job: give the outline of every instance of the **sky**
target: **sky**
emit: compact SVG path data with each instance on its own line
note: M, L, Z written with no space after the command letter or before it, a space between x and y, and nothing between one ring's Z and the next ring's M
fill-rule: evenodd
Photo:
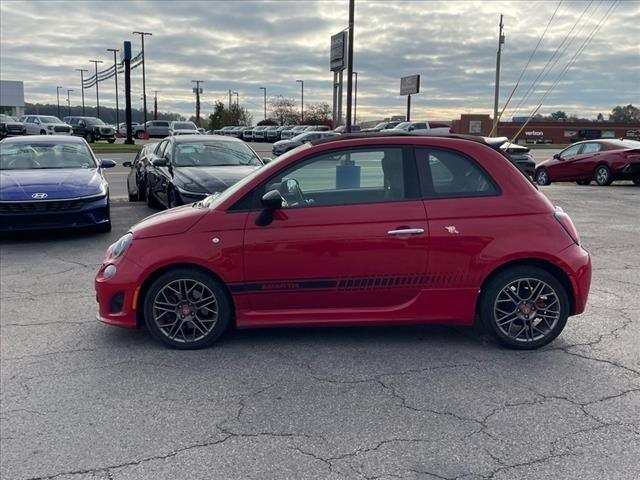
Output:
M545 98L539 113L546 114L559 110L587 117L610 112L613 106L640 102L640 1L628 0L561 1L355 1L354 70L358 72L357 109L358 121L382 118L406 113L406 98L399 95L400 76L421 74L421 92L412 97L412 119L450 120L464 113L492 113L499 17L503 13L505 41L502 57L500 103L502 109L555 10L555 16L523 75L503 118L530 114L611 6L615 7L575 62ZM140 50L140 40L130 32L144 30L154 34L145 38L147 99L151 110L154 89L158 91L159 109L191 116L196 110L191 80L203 80L202 113L210 112L216 100L228 101L228 88L238 92L240 105L248 108L256 121L263 118L263 93L258 87L266 87L268 99L281 95L300 101L300 84L295 80L304 80L304 102L331 102L333 74L329 70L330 36L348 27L348 0L291 1L116 1L108 3L75 1L58 2L0 0L0 79L24 81L26 102L56 103L56 86L75 89L71 104L80 104L80 78L76 68L94 69L89 59L102 59L106 68L114 58L107 48L121 48L124 40L132 40L134 54ZM100 83L100 105L116 106L113 79ZM140 67L132 72L132 106L141 107L142 84ZM95 89L84 90L87 105L95 105Z

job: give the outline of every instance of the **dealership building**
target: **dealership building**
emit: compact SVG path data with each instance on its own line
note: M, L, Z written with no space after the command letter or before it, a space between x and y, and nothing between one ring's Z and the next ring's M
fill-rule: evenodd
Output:
M526 144L567 144L575 141L600 138L625 138L640 139L640 123L615 123L607 122L575 121L559 122L532 120L523 128L527 119L520 119L516 118L511 122L499 122L495 136L503 136L511 139L516 136L515 143ZM460 119L452 121L452 128L456 133L487 136L491 133L493 124L490 115L484 114L463 114Z
M18 81L0 80L0 113L16 117L24 115L25 108L24 97L24 86L22 81Z

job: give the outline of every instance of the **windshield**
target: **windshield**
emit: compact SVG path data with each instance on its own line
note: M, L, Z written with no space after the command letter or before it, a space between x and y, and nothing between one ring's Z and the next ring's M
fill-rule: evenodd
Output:
M0 170L58 169L96 168L97 165L86 145L72 143L59 143L33 142L31 143L0 144Z
M197 129L196 125L190 122L175 122L173 126L174 129L195 130Z
M298 135L297 135L290 139L292 141L300 142L302 143L308 140L311 135L310 132L305 132Z
M375 125L374 129L382 129L386 127L387 126L387 122L382 122Z
M0 114L0 121L7 122L15 121L12 117L8 116L9 115Z
M199 166L231 166L252 165L257 166L262 165L260 160L250 147L243 143L210 140L212 141L207 141L180 143L176 144L174 156L174 164L179 167L184 166L196 167Z
M105 123L101 120L97 118L85 118L82 120L84 120L86 125L105 125Z
M37 118L43 123L51 124L58 123L58 124L63 123L61 120L54 116L42 116Z
M394 127L392 128L396 129L400 129L407 130L411 124L411 122L402 122L400 123Z

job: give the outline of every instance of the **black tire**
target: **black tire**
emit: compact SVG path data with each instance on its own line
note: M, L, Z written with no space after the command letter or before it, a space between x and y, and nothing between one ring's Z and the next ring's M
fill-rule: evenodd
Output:
M129 192L128 195L128 200L131 202L135 202L139 201L139 195L137 194L133 194Z
M108 143L111 144L115 143L115 139L108 139Z
M138 131L135 133L135 137L138 139L144 139L145 134L144 131L140 130L142 131Z
M480 293L480 318L486 330L503 346L514 349L527 350L539 348L553 341L564 329L569 313L569 302L567 290L556 277L544 269L531 266L516 266L505 270L492 277ZM543 284L541 294L534 299L526 299L519 308L506 291L515 292L517 298L522 293L532 294L530 287ZM517 286L516 291L509 288L514 282ZM539 315L554 318L548 320ZM505 309L498 311L498 305ZM511 313L510 305L515 306ZM508 333L502 329L507 327ZM540 331L537 335L534 329ZM524 338L519 337L524 332ZM498 324L502 322L503 328ZM502 318L496 317L503 314ZM516 282L522 280L521 284Z
M92 133L87 133L85 137L85 138L88 143L94 143L95 139Z
M580 180L576 181L577 184L583 186L585 186L590 185L591 181L590 179L585 179L587 180Z
M550 181L548 172L545 168L541 168L536 171L535 176L535 180L537 184L543 186L550 185L551 181Z
M40 133L40 135L46 135L47 133L45 130L41 130Z
M160 208L160 204L159 203L155 198L152 193L149 185L147 184L145 188L145 199L148 207L156 209Z
M189 268L177 268L163 274L153 281L146 293L143 302L143 310L145 322L152 336L166 345L178 349L196 349L208 347L221 337L231 322L233 309L231 302L225 289L221 283L210 275L200 270ZM183 289L179 287L180 292L172 295L176 298L168 298L159 292L169 285L179 285L182 280L205 286L214 297L213 307L218 313L214 314L209 308L197 310L199 287L195 288L185 295ZM164 305L172 305L167 300L177 303L175 312L160 313L165 311L153 306L157 298ZM205 328L196 332L196 322ZM189 339L189 331L193 332L194 341ZM202 314L207 317L206 322L200 319ZM184 311L190 312L185 316L179 317ZM161 324L165 320L174 323ZM171 334L175 327L175 332L172 339ZM200 338L195 338L197 332ZM207 297L208 293L201 293Z
M613 180L610 169L605 165L600 165L595 168L594 174L594 179L599 186L607 186L611 184Z
M633 180L632 180L635 185L640 185L640 176L633 178Z
M174 190L170 188L167 194L167 208L174 208L178 206L182 205L178 199Z
M145 184L138 183L137 185L138 191L138 199L141 201L145 201L146 199L146 188Z

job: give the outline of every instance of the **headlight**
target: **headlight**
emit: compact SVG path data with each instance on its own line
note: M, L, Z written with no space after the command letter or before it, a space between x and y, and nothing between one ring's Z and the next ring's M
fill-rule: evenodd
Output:
M107 251L107 260L112 261L117 259L123 256L130 246L132 242L133 238L132 233L127 233L109 247Z

